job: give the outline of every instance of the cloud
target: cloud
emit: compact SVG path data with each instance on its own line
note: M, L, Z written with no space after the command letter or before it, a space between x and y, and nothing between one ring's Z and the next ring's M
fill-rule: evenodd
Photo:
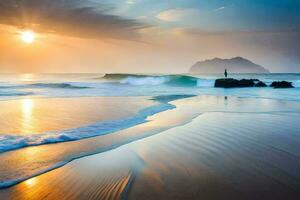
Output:
M127 0L127 2L125 3L130 4L134 4L135 2L135 0Z
M225 9L225 6L221 6L223 7L220 7L214 10L215 11L219 11Z
M44 32L52 32L58 34L86 38L101 38L105 37L109 38L128 39L135 39L138 35L138 30L146 27L146 25L131 19L127 19L122 17L110 14L109 13L113 8L107 5L86 0L25 0L21 1L13 0L0 0L0 24L16 26L20 28L31 28L37 31Z
M187 9L172 9L163 11L156 15L157 18L163 21L174 22L182 20L189 18L194 17L198 15L199 15L199 10L191 8Z

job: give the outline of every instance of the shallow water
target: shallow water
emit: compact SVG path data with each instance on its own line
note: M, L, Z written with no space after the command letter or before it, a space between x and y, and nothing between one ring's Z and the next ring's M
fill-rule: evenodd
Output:
M33 98L27 98L19 100L0 101L0 106L2 109L0 112L0 153L11 150L32 146L44 144L71 141L106 134L130 127L144 122L147 115L151 115L150 111L159 112L165 109L169 109L171 105L167 104L159 104L149 100L145 97L121 97L117 98L103 97L96 97L86 98L45 98L41 99Z
M28 178L63 165L77 158L96 153L109 150L133 141L159 132L177 124L183 123L196 115L190 113L185 117L184 112L180 114L182 119L167 121L162 120L158 122L153 120L151 116L161 114L162 111L171 110L177 107L168 101L179 99L184 99L189 96L167 96L161 97L159 96L151 99L143 97L100 97L96 98L97 102L109 101L111 105L117 105L121 102L120 107L107 107L107 112L118 113L128 115L126 109L130 108L130 103L127 107L123 104L129 102L136 107L129 112L137 111L133 117L129 117L128 120L121 119L110 121L106 121L111 114L106 117L104 122L93 123L89 125L64 131L36 134L38 135L4 136L8 139L2 141L2 149L15 148L0 154L0 188L9 186ZM70 105L73 102L82 104L90 102L81 102L79 98L72 99L68 98L67 101ZM75 136L80 138L73 142L68 139ZM56 99L57 103L63 102L67 99ZM43 99L44 103L51 101L54 99ZM68 137L59 137L63 134L64 135L68 134ZM143 128L139 128L142 124L147 124ZM196 109L193 113L200 113ZM127 129L123 132L118 132L123 129ZM98 136L94 138L82 140L88 138ZM186 105L187 108L193 105ZM102 114L105 115L104 109ZM142 109L139 110L141 105Z
M250 99L230 97L199 96L174 102L176 109L163 112L149 118L150 122L119 132L116 136L145 133L156 126L160 130L148 137L143 136L129 144L125 144L113 150L76 160L60 168L28 180L10 188L0 191L0 195L5 198L18 199L28 198L33 199L54 199L66 197L70 199L86 198L95 199L120 199L125 197L129 199L197 199L201 197L205 199L218 199L222 198L235 199L298 199L299 195L300 173L300 153L299 149L300 139L299 131L300 107L299 102L286 103L285 101L262 99ZM75 142L78 148L96 146L102 141L106 144L108 140L103 141L103 135L98 138L92 138L83 145L78 145L84 140ZM46 152L54 152L55 147L49 144L49 148ZM28 153L35 148L42 149L44 146L28 148ZM12 153L6 157L11 159L17 155ZM19 168L27 168L20 161ZM186 117L194 115L192 119ZM4 167L0 171L5 171ZM162 128L163 124L166 128Z
M93 97L91 98L24 98L20 100L0 101L0 136L5 134L16 135L25 135L40 134L44 132L56 131L63 130L85 126L100 121L109 121L129 117L137 114L142 108L150 106L155 104L144 98L117 98L113 99L108 97L102 98Z
M187 162L192 162L191 168L195 171L200 169L211 175L208 180L217 180L219 187L226 187L230 192L225 195L233 195L235 190L240 190L237 194L247 193L247 186L257 189L256 184L263 188L260 182L256 182L254 177L266 184L269 189L281 189L276 182L280 182L287 194L292 194L299 181L299 142L298 126L300 107L300 74L229 74L234 78L257 78L269 84L273 81L282 80L291 81L295 87L290 89L256 88L245 88L225 89L213 87L214 80L223 76L219 74L199 75L152 75L118 74L111 75L95 74L0 74L0 187L6 187L64 165L75 159L101 152L110 152L111 150L144 138L161 138L153 142L142 142L145 146L125 152L134 161L128 165L124 173L116 179L109 180L110 174L104 179L100 178L107 189L102 190L104 186L91 190L92 194L114 199L122 198L123 193L131 182L133 176L148 159L151 165L156 161L149 159L153 156L158 156L157 160L162 160L157 165L159 173L150 167L148 171L142 167L141 173L152 174L155 178L148 187L158 186L151 191L155 197L157 191L168 191L168 178L179 181L173 177L177 173L181 174L184 181L189 175L181 165ZM173 137L162 138L168 129L176 130ZM78 178L73 173L65 184L72 184L74 178ZM86 180L77 186L88 184L97 186L97 181L91 183ZM141 189L137 189L132 195L152 195L145 193L140 194ZM79 189L76 195L70 194L74 198L83 195ZM169 168L175 171L161 177ZM28 189L15 186L11 191ZM89 167L91 177L94 172L92 163ZM234 166L234 162L241 163L241 168ZM55 197L60 197L57 193L49 190ZM151 157L139 155L148 152ZM196 177L204 177L200 174L195 172ZM241 178L235 176L233 168ZM187 124L183 130L179 126ZM262 195L263 191L253 191ZM187 159L181 160L181 155ZM160 156L169 158L164 160ZM198 179L191 179L198 183ZM181 196L174 191L170 192ZM172 153L164 153L165 150ZM157 194L157 198L163 198ZM143 179L141 185L145 184ZM38 191L36 187L31 188Z

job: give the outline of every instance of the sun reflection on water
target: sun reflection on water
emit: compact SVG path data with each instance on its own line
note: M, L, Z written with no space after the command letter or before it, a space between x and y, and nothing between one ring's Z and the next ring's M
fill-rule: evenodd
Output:
M24 74L21 74L21 75L19 79L21 81L33 81L34 74L28 73Z
M27 134L32 132L33 122L33 117L34 101L31 99L22 99L21 102L22 121L22 132L26 134Z
M26 186L30 187L35 185L37 181L36 178L36 177L29 179L25 181Z
M22 113L24 118L31 118L33 106L33 100L31 99L22 99Z

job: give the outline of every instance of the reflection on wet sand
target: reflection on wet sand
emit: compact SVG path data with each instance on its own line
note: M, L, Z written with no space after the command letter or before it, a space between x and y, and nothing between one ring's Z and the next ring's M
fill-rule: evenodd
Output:
M152 101L148 101L146 97L130 97L126 98L128 102L124 101L125 97L114 98L104 97L96 97L92 98L52 98L50 99L26 98L18 100L2 101L0 103L1 110L0 111L0 135L3 134L25 135L38 134L49 131L55 131L79 127L100 121L107 120L120 119L125 117L132 116L137 113L140 109L154 104Z
M27 180L20 184L13 194L1 194L1 197L5 199L37 199L35 200L44 199L99 199L100 196L103 199L120 199L130 183L135 177L135 172L139 171L143 167L143 162L134 154L125 151L121 153L112 151L110 154L104 155L104 157L90 160L91 157L83 158L84 162L85 163L78 168L76 164L77 160L73 162L76 165L69 165L64 168L60 168L55 171L59 173L59 176L50 173L45 175L47 183L38 176ZM78 176L80 174L81 179L73 178Z
M117 133L118 137L125 133L141 134L146 129L157 126L163 126L181 124L158 134L127 144L113 150L76 160L60 168L28 180L8 189L1 190L0 194L3 199L118 199L126 198L131 199L221 199L299 199L300 167L299 133L300 107L298 102L286 104L271 100L253 100L233 98L228 98L225 103L223 97L199 97L182 100L176 103L178 109L167 111L151 117L152 121ZM201 109L203 113L185 125L179 122L191 114L195 116ZM103 137L90 139L84 146L93 144L93 139L102 141Z
M25 148L0 154L0 161L3 163L0 166L0 173L1 181L7 181L11 180L15 177L23 178L30 177L35 174L38 174L54 167L62 164L79 157L109 150L128 143L132 141L146 137L167 129L187 122L199 114L200 110L194 108L197 102L191 103L178 107L177 109L159 113L149 118L149 123L141 124L125 130L93 138L70 142L47 145L35 146ZM177 104L184 104L184 100L179 100ZM178 112L181 114L176 114Z

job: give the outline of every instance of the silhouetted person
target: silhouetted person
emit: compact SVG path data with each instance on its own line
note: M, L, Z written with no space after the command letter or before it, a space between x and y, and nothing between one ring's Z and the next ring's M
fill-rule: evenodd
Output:
M227 70L226 68L224 74L224 75L226 79L228 75Z

